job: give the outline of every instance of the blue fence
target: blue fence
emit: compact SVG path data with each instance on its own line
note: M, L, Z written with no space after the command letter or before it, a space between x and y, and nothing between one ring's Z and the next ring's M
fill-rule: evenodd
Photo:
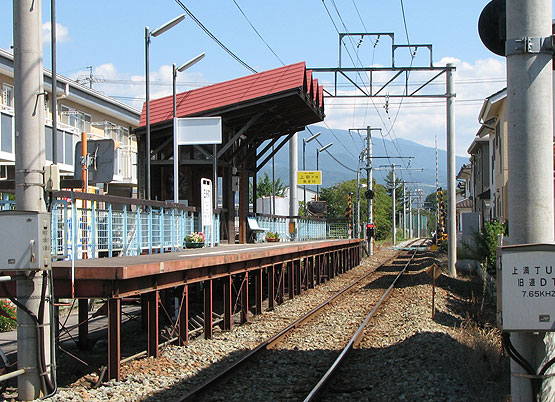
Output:
M297 217L257 214L256 218L259 226L269 232L278 233L280 241L290 241L295 240L299 241L316 240L320 240L330 238L330 227L325 219L309 217ZM335 236L335 238L348 238L348 222L343 226L343 236ZM289 232L289 223L295 222L296 234L292 236ZM265 240L265 233L258 233L256 239L259 243ZM337 231L333 230L334 234Z
M54 257L60 259L73 259L126 256L177 251L183 249L185 245L184 238L189 234L203 230L195 208L182 206L177 204L155 202L117 197L99 196L77 192L65 192L66 197L58 196L52 203L52 252ZM206 236L206 246L217 246L220 241L220 223L219 214L215 212L212 226L204 228Z

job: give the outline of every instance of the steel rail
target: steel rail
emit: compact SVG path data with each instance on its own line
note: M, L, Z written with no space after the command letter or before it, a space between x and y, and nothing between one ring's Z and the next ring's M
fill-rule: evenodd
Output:
M306 402L315 400L327 383L335 373L339 367L351 350L358 346L363 335L366 326L383 302L383 301L387 299L399 279L406 270L414 258L418 250L413 250L412 254L403 268L396 276L392 283L382 295L376 304L369 313L358 329L345 347L330 367L303 401Z
M399 256L400 252L394 256L378 266L370 272L362 276L344 288L316 307L312 309L304 315L247 353L241 358L221 371L197 386L183 396L178 402L182 402L190 400L221 381L241 366L245 365L249 361L266 350L278 343L282 339L291 331L310 319L313 318L327 306L331 304L336 299L365 279L372 274L379 268L390 263Z

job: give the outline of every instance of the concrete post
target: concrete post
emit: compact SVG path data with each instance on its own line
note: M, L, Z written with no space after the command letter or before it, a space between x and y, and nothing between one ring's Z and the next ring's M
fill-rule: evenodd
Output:
M372 160L372 152L371 131L371 127L367 125L367 161L366 165L367 173L367 187L369 190L373 190L373 183ZM373 223L373 199L369 199L367 207L368 211L367 223ZM373 242L370 238L368 242L368 246L369 256L373 255Z
M448 201L448 269L450 277L456 277L456 272L455 265L457 258L456 225L456 168L455 151L456 147L455 140L455 97L454 72L455 68L454 64L447 64L448 69L446 73L446 88L447 110L446 114L447 126L447 179Z
M403 240L406 236L406 185L404 182L403 187Z
M16 178L16 209L41 212L46 212L43 185L43 176L45 161L44 94L41 25L41 0L13 0L14 38L14 73L16 152L15 172ZM26 373L18 378L18 399L28 401L40 397L41 387L38 365L37 344L42 341L46 364L50 365L50 310L47 305L44 312L44 340L38 340L35 321L22 309L18 308L18 327L17 331L18 343L18 368L26 368ZM31 312L38 316L41 300L42 276L30 271L29 279L17 281L17 299Z
M413 238L413 225L412 206L412 195L410 191L409 192L409 203L408 201L409 209L409 238Z
M289 141L289 181L290 185L289 194L289 216L298 216L298 207L297 184L298 160L298 133L294 134ZM295 232L299 229L296 226L296 220L291 217L291 222L295 223ZM296 233L292 233L291 232L292 239L296 239Z
M553 184L553 140L552 53L534 53L512 52L521 38L544 38L550 36L552 31L552 2L548 0L508 0L506 10L507 28L507 79L508 127L509 131L508 158L509 163L508 196L509 235L506 244L516 244L554 242ZM535 369L547 358L552 358L554 341L552 333L535 334L524 332L511 334L512 344ZM513 401L527 401L532 400L529 380L518 376L524 370L511 360L511 391ZM544 402L555 398L553 378L543 380Z
M395 166L396 165L392 164L392 187L393 185L392 192L392 242L394 247L396 244L396 185L395 180L396 182L395 171Z
M356 238L362 238L361 233L361 226L360 217L361 219L360 210L360 169L357 169L357 204L356 225L356 229L355 234Z

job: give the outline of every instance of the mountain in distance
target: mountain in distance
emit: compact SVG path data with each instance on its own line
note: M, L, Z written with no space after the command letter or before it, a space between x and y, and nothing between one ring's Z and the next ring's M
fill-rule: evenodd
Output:
M394 143L374 132L372 139L372 156L377 157L391 157L390 159L384 158L373 158L373 176L377 183L385 185L385 178L392 168L380 166L393 164L402 166L396 168L396 176L407 182L412 182L406 186L412 189L420 188L427 194L434 192L436 183L435 148L424 146L412 141L399 138ZM323 127L311 126L312 133L321 132L318 140L324 146L333 141L333 145L328 150L336 160L331 157L325 151L319 154L319 168L322 172L323 178L322 187L330 187L338 183L349 180L356 179L356 173L359 163L359 157L366 146L366 136L362 131L360 137L356 132L350 133L345 130L333 130L333 134L329 129ZM289 155L287 144L275 156L275 178L280 177L285 184L289 184ZM445 150L438 149L438 168L439 186L446 189L447 165L447 155ZM316 170L316 150L321 147L316 140L306 143L306 170ZM304 138L308 139L312 134L306 130L298 133L299 170L303 169L302 151ZM462 165L469 162L468 158L456 156L456 171L458 172ZM271 160L259 171L259 176L265 172L271 177L272 171L272 164ZM392 158L399 155L414 157L411 159ZM361 172L361 178L366 178L366 172L363 168ZM342 166L338 161L345 165L348 169ZM412 170L403 170L405 167ZM364 166L367 164L364 158ZM413 169L424 169L419 171Z

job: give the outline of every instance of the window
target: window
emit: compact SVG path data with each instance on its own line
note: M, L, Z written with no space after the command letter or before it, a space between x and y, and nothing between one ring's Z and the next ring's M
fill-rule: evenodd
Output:
M7 84L3 84L2 89L2 104L6 106L12 108L14 107L14 90L13 86Z
M80 132L91 132L91 116L85 113L71 108L67 106L61 105L61 122L71 127L76 128Z
M112 139L120 145L122 146L126 146L130 145L129 133L128 129L110 122L106 121L105 124L105 136Z

